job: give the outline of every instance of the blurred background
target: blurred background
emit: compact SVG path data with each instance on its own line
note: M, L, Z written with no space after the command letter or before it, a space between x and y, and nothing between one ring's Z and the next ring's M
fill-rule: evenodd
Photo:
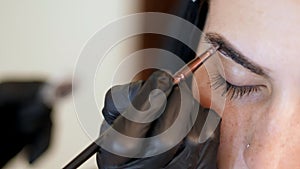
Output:
M0 84L7 81L28 81L41 80L52 83L71 78L76 65L77 59L86 43L95 33L108 24L124 16L140 12L163 12L177 15L190 21L201 29L203 26L201 20L199 11L206 13L207 5L202 5L196 0L126 0L111 0L107 1L101 0L31 0L24 1L18 0L0 0ZM140 49L155 48L168 50L180 57L183 61L187 62L195 56L194 52L185 45L176 40L162 35L152 34L146 34L128 38L112 48L106 56L105 64L97 72L95 78L95 99L100 112L95 112L87 105L84 109L87 115L81 113L79 118L74 106L72 94L55 102L51 116L53 124L50 148L30 166L27 161L23 151L8 162L4 169L46 169L61 168L65 165L79 153L97 137L102 119L101 112L105 92L113 85L110 80L116 69L125 57ZM79 167L85 169L97 169L95 156ZM128 70L153 60L151 55L145 59L137 60ZM136 79L146 79L153 70L149 69L138 74ZM181 32L180 25L174 27L167 26L172 24L166 23L160 27ZM78 78L74 84L76 96L76 90L80 90L80 84L84 83ZM143 27L144 24L134 25L134 27ZM193 37L190 31L186 36ZM120 84L128 82L121 79ZM1 112L1 119L6 112ZM195 49L199 43L194 43ZM121 75L127 75L125 70ZM84 105L87 101L82 99ZM22 96L21 92L16 95ZM2 135L1 139L6 140ZM204 10L200 10L203 6ZM1 131L8 132L3 129Z
M59 77L72 76L76 60L85 44L92 35L102 27L124 15L137 12L139 5L139 0L112 0L106 1L100 0L90 0L86 1L80 0L28 0L24 1L18 0L0 0L0 81L12 80L55 79ZM46 169L61 168L88 145L92 141L82 128L78 119L73 105L72 96L68 96L56 104L52 115L53 125L51 144L49 148L33 165L29 165L26 159L21 153L4 167L6 169ZM124 52L130 50L134 45L130 42L119 46L114 53L123 55ZM80 168L92 169L97 168L95 158L92 158ZM103 92L109 88L108 84L101 84L104 86L98 86ZM115 64L119 61L115 59ZM99 100L100 107L102 102ZM101 120L99 111L99 120Z

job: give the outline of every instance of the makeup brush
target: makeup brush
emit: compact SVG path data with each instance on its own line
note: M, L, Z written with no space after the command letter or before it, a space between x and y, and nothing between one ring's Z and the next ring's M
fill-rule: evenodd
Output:
M205 51L205 52L200 55L196 57L187 64L177 72L173 75L173 84L175 85L186 79L186 78L190 76L201 66L202 66L205 61L209 58L218 50L219 46L213 46L215 47L211 47Z

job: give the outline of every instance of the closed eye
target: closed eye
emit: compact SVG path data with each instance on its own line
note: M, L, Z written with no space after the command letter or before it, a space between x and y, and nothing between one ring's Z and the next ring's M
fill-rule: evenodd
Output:
M251 95L251 94L259 92L263 86L261 85L249 85L241 86L235 85L227 81L219 74L217 75L213 75L211 85L212 88L216 90L222 87L222 96L225 96L230 98L231 99L229 100L242 98L242 97Z

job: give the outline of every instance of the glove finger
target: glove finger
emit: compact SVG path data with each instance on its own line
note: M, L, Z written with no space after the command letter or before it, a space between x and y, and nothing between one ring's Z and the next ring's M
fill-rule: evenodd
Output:
M164 72L158 71L153 73L150 77L141 88L133 100L131 105L129 105L128 109L124 111L120 117L114 123L114 128L125 135L137 138L143 138L145 137L152 122L158 118L164 111L167 103L167 98L172 90L173 85L172 80L173 80L171 76Z
M151 124L151 128L148 133L148 136L152 136L153 139L148 139L143 146L144 152L143 156L147 156L148 158L137 159L127 164L122 166L122 168L161 168L165 166L173 159L181 145L183 139L187 135L193 124L192 116L188 113L194 111L194 119L196 119L197 109L193 109L198 106L198 105L193 98L187 85L183 83L178 87L173 88L172 92L169 96L165 111L156 121ZM181 100L184 100L182 104Z
M129 105L130 105L132 100L136 95L140 89L143 83L142 81L137 81L139 82L135 82L124 85L120 85L112 87L106 94L104 107L102 111L104 118L109 125L111 125L116 118L120 115L120 112L122 112L127 109ZM113 98L112 91L114 91L114 96Z
M203 168L211 168L215 167L220 134L219 130L220 126L220 116L212 110L205 109L195 100L190 92L189 88L186 84L182 84L180 88L175 88L168 100L167 108L162 117L158 119L151 135L155 135L162 134L153 144L149 143L151 150L174 147L168 153L164 153L158 156L160 159L164 159L164 165L159 167L165 166L168 164L169 168L196 168L197 166ZM181 138L186 136L184 142L177 143ZM180 100L187 101L194 104L185 104L181 102ZM181 119L179 125L175 124L177 119ZM177 130L172 131L173 124ZM155 160L156 156L147 161ZM168 134L163 136L163 132ZM155 146L152 145L159 145L159 147ZM188 107L189 109L182 109Z
M197 164L198 168L203 169L217 169L217 157L218 149L220 142L220 123L213 134L214 135L213 138L210 139L201 145L200 149L201 149Z
M157 155L146 158L135 159L130 162L125 163L130 160L129 158L115 157L113 161L109 164L103 164L107 159L111 158L112 154L108 155L108 152L102 151L101 156L102 162L98 154L98 164L101 166L110 166L109 168L119 169L120 168L124 169L141 168L149 169L156 168L161 168L165 166L170 162L176 153L178 148L180 145L179 143L178 145L169 150L167 150ZM166 130L170 126L177 116L178 110L180 104L173 103L178 100L180 94L176 88L172 92L172 93L168 99L168 104L164 113L161 117L152 124L151 124L151 128L148 132L149 136L154 136L161 133L160 131ZM146 153L154 153L160 151L162 147L166 147L165 144L169 145L170 142L172 142L172 138L165 138L163 139L158 137L154 142L146 143L143 145L148 147L143 149L146 150L143 155L150 155ZM102 128L107 128L109 124L103 124ZM148 124L140 124L143 125L147 125L144 127L150 127ZM122 119L118 118L117 122ZM124 117L122 120L126 120ZM123 165L117 165L121 163ZM135 123L130 123L133 125ZM137 146L136 144L132 146Z
M210 138L204 142L200 144L195 144L194 140L187 138L185 141L183 148L176 153L178 153L174 159L164 168L169 169L201 169L217 169L217 155L219 143L220 129L220 122L219 124Z
M144 138L147 134L151 125L151 121L149 120L158 115L163 111L164 104L157 105L152 103L159 103L167 101L163 98L169 95L173 87L172 78L169 74L160 71L156 71L158 72L153 73L150 77L143 85L137 93L132 102L132 106L127 109L121 113L122 115L117 117L115 121L114 119L112 126L114 129L108 128L103 136L103 141L100 146L113 152L103 151L99 155L102 160L101 166L114 166L126 163L129 159L128 157L138 156L144 153L143 150L148 151L142 148L144 143L138 138ZM135 113L130 117L132 118L138 117L135 119L128 119L127 113ZM149 121L144 123L138 121L144 119L148 119ZM112 95L114 94L114 91L111 91ZM159 90L161 92L156 92Z
M105 161L104 159L107 158L100 154L101 153L105 152L105 150L103 150L99 153L97 155L97 163L99 167L99 168L112 169L149 169L164 168L169 161L171 161L171 159L165 158L169 156L165 154L172 154L176 153L176 150L172 149L162 154L151 157L143 158L127 158L127 160L128 161L123 160L126 159L125 157L118 157L113 159L109 165ZM103 155L107 155L107 151L106 153Z
M202 109L202 111L199 111L196 122L191 131L187 137L185 141L185 145L188 147L194 147L193 149L199 151L197 152L191 153L191 158L189 158L191 164L198 167L199 168L216 168L216 162L218 147L219 146L220 132L221 117L214 111L211 109Z
M156 139L146 145L151 149L150 153L157 149L159 153L169 150L177 145L187 136L196 120L198 112L199 106L198 102L196 102L188 86L184 81L179 86L174 88L172 93L169 97L165 112L162 115L153 125L153 127L151 130L151 136L156 136Z

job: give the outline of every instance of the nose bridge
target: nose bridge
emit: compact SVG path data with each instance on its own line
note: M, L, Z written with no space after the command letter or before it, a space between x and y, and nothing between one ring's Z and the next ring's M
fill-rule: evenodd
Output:
M263 112L260 118L257 122L253 123L253 127L255 127L255 131L250 137L248 141L250 146L246 146L249 148L245 148L244 155L245 160L249 168L280 168L282 162L282 158L288 149L294 145L287 145L290 144L294 144L294 142L290 142L290 138L296 130L295 129L300 127L299 125L300 119L299 115L300 107L300 92L294 92L298 90L290 89L280 90L279 89L280 93L275 93L272 98L266 112Z

